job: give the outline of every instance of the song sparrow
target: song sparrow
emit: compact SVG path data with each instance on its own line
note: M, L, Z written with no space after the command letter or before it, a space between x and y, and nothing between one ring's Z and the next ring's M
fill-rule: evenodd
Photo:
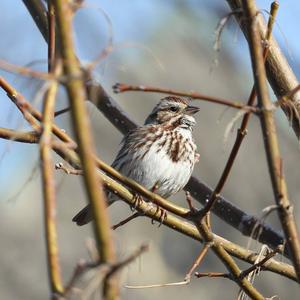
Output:
M195 119L191 116L199 111L199 108L190 105L188 100L178 97L169 96L162 99L153 110L147 118L144 125L131 131L124 137L121 148L112 164L114 168L124 175L133 179L148 189L166 198L176 193L184 187L188 181L192 173L195 163L200 155L196 153L196 146L192 137L192 131L195 124ZM89 204L72 219L80 226L85 224L92 220L92 214ZM108 206L118 199L117 196L110 193L108 195Z

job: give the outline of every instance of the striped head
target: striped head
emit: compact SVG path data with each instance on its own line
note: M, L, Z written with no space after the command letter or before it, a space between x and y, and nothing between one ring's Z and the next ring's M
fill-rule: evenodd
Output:
M150 124L161 124L169 121L177 116L184 115L192 115L198 112L200 108L189 105L190 101L184 98L172 96L169 96L164 98L158 103L150 114L145 121L145 125Z

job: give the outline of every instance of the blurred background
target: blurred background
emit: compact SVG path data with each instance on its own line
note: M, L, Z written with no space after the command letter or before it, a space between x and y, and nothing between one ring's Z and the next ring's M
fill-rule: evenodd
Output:
M113 37L114 51L95 68L94 77L112 94L111 86L117 82L150 85L188 91L195 91L227 99L245 102L253 85L248 49L235 21L230 21L222 34L220 52L214 51L215 30L218 23L229 11L226 1L134 0L86 1L86 8L79 11L74 20L77 53L83 63L93 60L108 43L109 39ZM0 235L1 239L0 272L0 299L47 299L49 294L46 268L38 146L16 143L0 139ZM120 284L140 285L181 281L201 248L200 244L166 228L151 224L150 219L140 218L113 232L119 258L124 258L146 241L150 246L150 251L123 270ZM253 115L249 129L223 193L231 201L249 213L259 216L263 208L274 203L258 119ZM43 71L47 69L47 48L43 39L22 2L14 0L1 0L0 5L0 58L9 62ZM201 157L193 174L211 186L215 186L223 169L236 134L240 119L229 134L225 136L226 128L236 115L237 111L212 104L196 101L202 111L198 114L195 138ZM57 171L56 178L58 203L57 211L61 264L65 283L69 279L77 262L82 258L88 258L86 242L92 235L91 226L77 227L70 221L76 212L86 204L80 178ZM239 288L233 282L223 279L193 279L189 286L136 290L122 289L122 299L235 299ZM299 144L282 112L277 110L276 117L286 178L296 216L299 220ZM277 23L274 33L295 72L299 72L299 56L300 44L294 36L298 36L300 5L296 0L280 1ZM92 104L88 104L98 155L108 163L112 163L122 136ZM297 284L277 275L265 272L256 279L256 285L266 298L277 295L282 299L298 299L299 289ZM115 95L114 99L140 124L162 96L135 92ZM41 108L42 82L0 70L1 74L34 105ZM0 126L21 130L30 129L1 89L0 94ZM247 246L247 238L213 216L213 228L215 232L243 246ZM110 209L112 224L131 214L128 206L120 202L113 205ZM226 271L215 255L209 254L199 270L204 271ZM56 118L57 124L72 135L68 113ZM67 107L65 92L60 90L57 100L57 109ZM260 8L268 11L271 1L257 1ZM185 205L184 194L180 193L174 199L179 205ZM276 228L280 228L275 214L267 220ZM258 251L261 247L253 242L251 249ZM61 161L60 157L54 156L56 163ZM242 269L246 264L239 262Z

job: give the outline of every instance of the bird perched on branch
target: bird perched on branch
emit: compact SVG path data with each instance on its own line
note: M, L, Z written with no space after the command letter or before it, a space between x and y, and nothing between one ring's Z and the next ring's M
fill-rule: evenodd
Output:
M112 164L112 166L122 174L134 180L149 190L154 192L165 198L167 198L181 190L187 183L192 173L195 163L198 161L199 155L196 151L196 146L193 140L192 134L193 128L196 123L193 115L199 111L199 108L189 105L189 100L180 97L168 96L161 100L146 119L145 124L130 131L123 139L121 148ZM72 219L78 225L84 225L92 220L92 214L91 207L88 205ZM108 205L119 199L115 194L107 193Z

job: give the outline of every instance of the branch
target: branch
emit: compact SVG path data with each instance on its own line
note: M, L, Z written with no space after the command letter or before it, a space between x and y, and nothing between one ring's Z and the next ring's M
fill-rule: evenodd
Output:
M23 0L23 2L26 7L27 8L40 31L43 37L47 42L48 40L48 35L49 31L47 17L47 12L45 7L42 1L38 0Z
M52 296L63 293L64 289L61 277L58 253L57 228L56 223L56 201L55 184L51 145L52 125L54 114L55 102L58 85L57 81L53 81L50 86L45 96L43 111L43 115L42 132L40 140L40 155L41 163L42 183L42 187L44 202L44 211L45 233L47 252L47 263ZM54 71L57 75L61 70L61 64L58 63Z
M282 171L282 163L274 118L273 113L270 109L273 106L269 97L261 43L261 39L257 25L257 11L253 1L247 0L243 0L243 7L246 20L247 29L249 33L249 44L254 78L258 97L258 101L259 107L263 110L260 116L261 124L264 140L267 159L275 200L278 207L279 218L286 237L287 244L291 252L291 258L295 268L299 280L300 282L300 240L295 220L292 211L292 205L289 200L286 184Z
M264 264L268 262L268 261L278 253L282 252L283 248L282 244L281 246L277 247L276 249L271 251L261 260L242 272L240 275L241 278L248 276L252 272L257 270L264 266Z
M168 94L192 98L192 99L203 100L209 102L226 106L237 109L241 109L250 112L258 112L257 108L247 105L245 105L236 101L231 101L198 93L196 92L184 92L175 90L155 87L143 85L135 86L137 85L131 85L120 83L118 83L113 86L113 91L116 93L121 93L130 91L134 91L151 92Z
M53 0L57 21L57 25L58 38L60 42L60 52L62 56L64 73L68 79L66 83L66 88L68 93L71 110L71 114L73 126L78 144L80 158L84 175L84 180L87 196L91 205L94 216L94 227L101 263L115 263L115 253L106 206L105 197L103 190L99 184L94 156L95 151L91 134L91 129L85 104L86 94L81 70L77 59L75 55L72 37L72 20L73 14L69 2L62 0ZM104 299L118 299L119 293L115 278L109 278L104 281L103 294Z
M148 251L149 247L147 244L143 244L135 251L129 256L123 260L114 264L110 265L105 265L97 263L81 262L79 262L73 273L73 274L69 282L66 287L65 291L63 295L64 297L68 297L70 294L76 283L88 270L100 267L104 274L104 279L113 275L118 272L133 261L140 256L145 252Z
M5 128L0 128L0 136L1 138L13 141L24 143L39 143L40 135L34 131L26 132L14 131L16 130Z
M299 83L294 73L288 63L287 60L281 51L275 39L272 36L268 44L269 48L269 53L266 62L266 69L268 80L274 92L278 98L280 98L287 94L299 84ZM294 132L298 139L300 138L300 124L299 120L300 112L300 93L298 93L289 99L288 105L282 104L281 107L290 122L291 121ZM259 34L262 38L267 30L265 22L261 14L257 14L256 18L257 30ZM249 39L249 28L247 27L247 23L242 14L234 14L246 38ZM228 4L233 12L242 10L241 0L225 0ZM259 12L254 2L253 7L256 12Z

